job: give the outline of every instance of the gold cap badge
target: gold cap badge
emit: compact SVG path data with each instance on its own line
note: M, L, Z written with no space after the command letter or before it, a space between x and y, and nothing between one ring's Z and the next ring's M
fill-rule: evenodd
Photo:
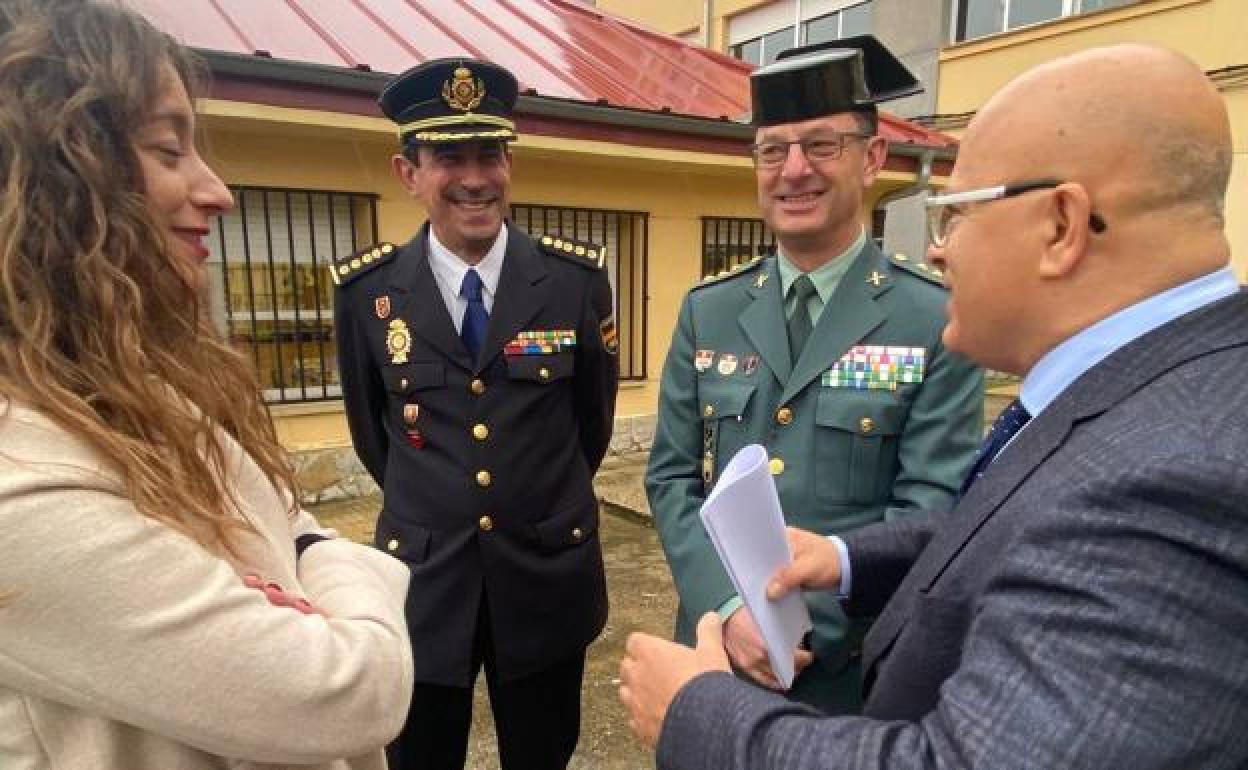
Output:
M471 71L466 67L457 67L452 77L443 83L442 96L450 108L468 112L478 107L486 94L486 89L482 78L473 78Z

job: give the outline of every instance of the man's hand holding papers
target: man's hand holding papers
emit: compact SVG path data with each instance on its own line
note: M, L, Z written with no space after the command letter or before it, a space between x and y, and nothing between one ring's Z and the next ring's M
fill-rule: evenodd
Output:
M785 534L785 521L769 466L767 451L755 443L742 448L725 467L716 485L703 504L700 515L709 537L729 578L749 613L750 628L742 629L730 618L733 627L724 629L733 636L731 650L744 672L764 685L781 689L790 688L799 668L809 663L809 656L799 656L796 652L803 635L812 627L808 610L800 595L789 595L779 601L770 601L766 595L766 587L776 570L790 562L791 556ZM742 630L755 631L764 643L768 663L759 662L751 647L739 645Z
M792 554L792 561L777 571L768 584L766 596L773 601L778 600L796 588L808 590L836 590L840 584L842 572L838 549L827 537L788 526L787 536Z

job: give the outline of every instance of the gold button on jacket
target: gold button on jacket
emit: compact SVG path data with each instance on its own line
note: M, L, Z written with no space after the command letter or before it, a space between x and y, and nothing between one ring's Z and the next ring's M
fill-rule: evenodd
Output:
M491 516L486 515L479 518L479 527L481 531L491 531L495 527Z
M483 441L487 439L489 435L489 430L486 425L478 423L473 427L472 431L473 437L479 441Z
M475 395L481 395L486 391L486 387L483 381L479 379L473 379L470 384L470 391Z
M476 475L476 481L479 486L483 487L487 487L491 484L492 478L490 472L485 470L479 470Z
M781 425L788 425L792 423L794 416L792 409L786 406L779 409L776 414L776 421Z

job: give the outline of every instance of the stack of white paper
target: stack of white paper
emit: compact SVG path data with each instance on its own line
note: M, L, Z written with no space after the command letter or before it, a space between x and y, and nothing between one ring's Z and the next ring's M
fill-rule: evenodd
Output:
M718 482L702 506L700 515L710 538L734 586L757 623L767 647L773 673L786 689L791 686L794 676L794 651L804 634L811 629L809 612L798 591L792 592L775 603L766 597L766 584L778 569L791 562L792 556L785 533L785 524L774 482L769 470L767 452L761 445L753 444L742 448L724 469Z

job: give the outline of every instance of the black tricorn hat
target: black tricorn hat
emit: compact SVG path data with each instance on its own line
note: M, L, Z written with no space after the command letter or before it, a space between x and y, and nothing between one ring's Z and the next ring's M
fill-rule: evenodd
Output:
M794 48L781 52L775 62L755 70L751 75L752 124L759 127L801 121L843 112L868 110L878 103L923 92L923 87L902 63L872 35L862 35Z
M518 92L517 79L507 69L492 63L469 58L453 57L431 60L411 68L389 81L380 94L378 103L384 114L399 125L401 139L426 144L489 139L507 141L517 138L512 116Z

